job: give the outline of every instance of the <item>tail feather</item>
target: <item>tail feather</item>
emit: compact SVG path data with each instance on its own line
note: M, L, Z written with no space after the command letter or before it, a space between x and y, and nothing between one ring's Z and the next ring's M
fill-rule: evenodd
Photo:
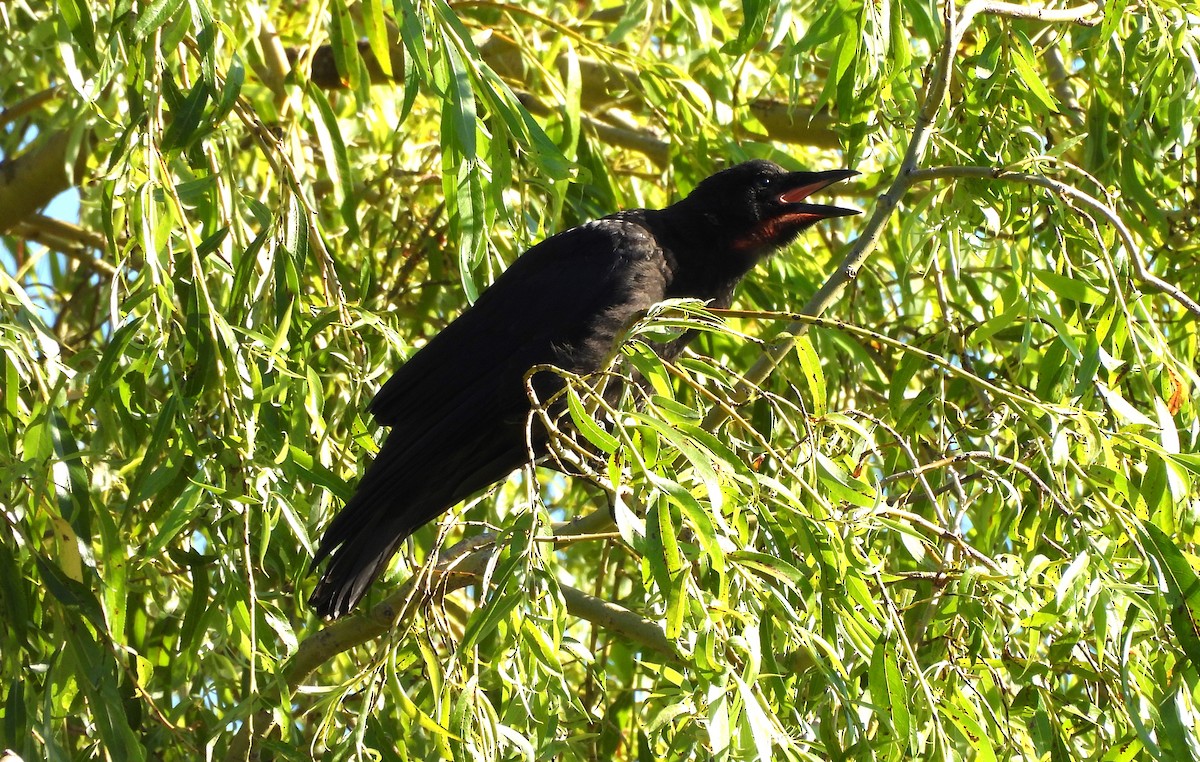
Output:
M509 438L487 431L488 436L481 436L458 458L443 458L438 463L418 462L413 458L395 458L391 449L394 438L388 440L376 460L367 471L356 493L330 524L317 548L311 567L315 568L328 558L326 566L308 602L320 616L338 618L349 612L364 596L371 583L384 571L404 540L416 530L470 494L500 480L520 466L526 457L523 448L512 446Z
M308 601L320 617L338 618L348 613L364 596L370 585L384 570L408 533L399 533L382 528L365 527L350 539L343 542L332 556Z

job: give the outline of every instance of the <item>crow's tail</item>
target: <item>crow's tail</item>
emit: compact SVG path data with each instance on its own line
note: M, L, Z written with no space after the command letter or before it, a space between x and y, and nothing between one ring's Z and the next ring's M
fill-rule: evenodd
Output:
M312 565L314 569L328 557L329 561L308 603L322 616L337 618L349 612L362 598L373 581L383 572L405 538L467 496L504 478L526 460L523 430L486 431L464 444L454 456L431 461L419 459L393 436L387 440L372 466L368 468L354 496L331 522L316 551Z
M320 616L335 618L345 615L362 599L372 582L382 573L408 533L377 526L372 522L338 544L335 552L325 546L331 537L327 534L313 562L313 568L327 555L331 557L308 602Z

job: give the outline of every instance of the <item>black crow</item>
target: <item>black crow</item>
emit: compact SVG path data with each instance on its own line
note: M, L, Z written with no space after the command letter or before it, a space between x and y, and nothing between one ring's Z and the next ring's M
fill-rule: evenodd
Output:
M530 408L523 380L530 367L546 363L580 375L598 371L612 352L619 333L636 314L667 298L699 298L718 308L729 307L736 284L764 257L793 241L801 231L823 219L855 214L855 210L805 203L810 194L858 173L852 170L789 172L769 161L755 159L717 173L699 183L686 198L662 210L626 210L552 236L524 253L466 310L410 358L382 387L368 408L378 422L393 428L352 498L330 524L317 549L312 566L330 558L309 602L321 616L340 617L354 607L409 535L468 496L505 478L528 460L527 419ZM658 348L669 359L683 350L682 340ZM538 389L540 395L562 387L556 375ZM545 433L532 442L535 454L546 453Z

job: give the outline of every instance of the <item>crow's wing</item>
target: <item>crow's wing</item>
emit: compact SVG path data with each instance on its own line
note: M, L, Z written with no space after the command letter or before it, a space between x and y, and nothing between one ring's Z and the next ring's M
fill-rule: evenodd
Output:
M426 344L385 383L368 408L380 423L394 427L391 435L418 446L427 431L455 418L469 425L470 412L492 417L505 411L496 408L526 408L522 379L528 368L545 362L579 373L594 372L625 318L663 298L664 284L659 249L647 229L632 221L605 218L551 237L526 252L487 289L476 302Z
M314 565L333 555L309 602L323 615L341 616L354 606L409 534L472 493L502 479L526 460L527 446L524 423L528 405L523 380L528 369L537 364L553 364L578 373L594 372L610 350L617 332L633 313L663 299L666 280L661 253L649 232L634 221L608 218L554 236L526 252L470 307L422 348L383 386L369 407L379 421L394 427L352 498L328 527L315 554Z

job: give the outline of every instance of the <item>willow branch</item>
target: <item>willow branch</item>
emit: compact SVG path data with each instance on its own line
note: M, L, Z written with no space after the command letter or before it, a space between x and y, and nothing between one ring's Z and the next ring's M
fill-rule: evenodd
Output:
M983 451L968 451L955 454L932 462L921 464L909 470L892 474L880 480L881 485L894 481L915 476L919 477L928 472L966 461L987 460L1003 464L1021 473L1051 500L1064 516L1071 516L1071 511L1055 491L1028 466L1011 458Z
M455 544L435 567L415 575L367 612L331 623L304 639L283 668L281 677L289 694L297 690L312 673L338 655L383 635L391 630L434 592L442 595L479 582L496 552L496 533L484 533ZM563 586L562 592L570 614L608 629L672 662L678 660L678 654L658 624L620 606ZM614 521L607 510L598 510L552 527L555 537L562 543L572 542L576 537L601 534L612 527ZM228 762L246 759L252 742L250 726L258 729L254 736L264 737L273 731L275 724L270 709L258 712L254 722L243 726L228 747L224 759Z
M914 183L933 179L956 178L988 179L1023 183L1047 189L1085 208L1090 212L1113 225L1127 253L1135 274L1139 281L1152 288L1173 298L1194 316L1200 317L1200 303L1177 286L1162 279L1147 269L1143 261L1141 250L1128 227L1112 207L1071 185L1044 176L1009 171L999 168L980 166L950 166L921 170L912 173L911 179Z
M971 0L957 16L952 2L947 3L944 19L945 37L926 81L914 128L899 170L887 191L880 196L871 216L836 270L801 309L800 314L808 316L820 316L836 302L847 285L856 279L858 273L876 247L885 227L909 188L916 182L915 175L924 156L937 118L950 87L954 59L964 34L977 15L986 14L1032 19L1050 22L1069 22L1089 25L1100 22L1097 3L1091 3L1068 9L1054 9L1044 6L1024 6L986 0ZM797 339L808 331L808 323L796 320L788 326L778 339L770 343L733 391L732 404L742 404L793 348ZM702 424L711 431L727 418L721 409L712 409Z
M59 94L62 86L54 86L38 92L11 106L0 111L0 128L38 109Z
M56 196L69 188L81 178L88 158L86 138L73 165L73 171L69 174L67 163L71 134L70 129L47 134L36 145L17 157L0 162L0 233L4 233L43 207Z
M67 222L34 213L27 221L19 223L13 228L13 234L19 238L41 244L51 250L62 254L82 265L108 276L116 275L119 269L105 260L87 255L85 250L90 249L105 251L106 243L103 237Z

